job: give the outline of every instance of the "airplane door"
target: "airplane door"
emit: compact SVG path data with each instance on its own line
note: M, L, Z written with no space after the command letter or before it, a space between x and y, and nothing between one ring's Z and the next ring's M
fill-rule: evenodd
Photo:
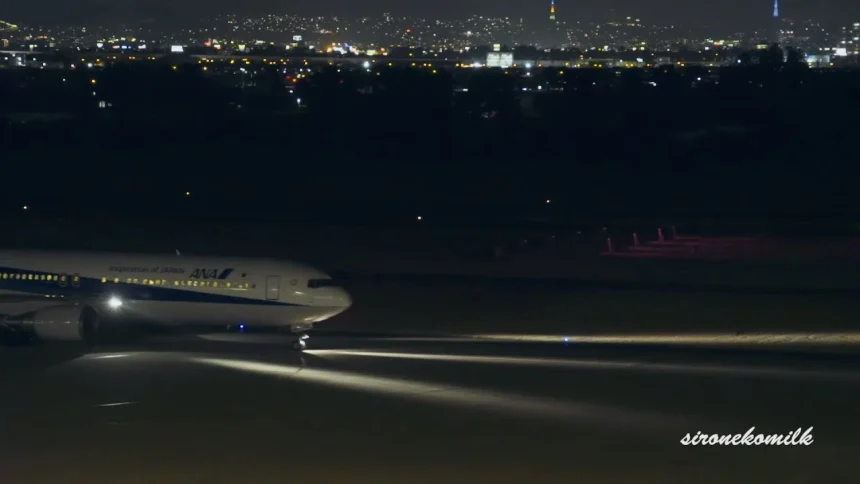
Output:
M280 276L267 276L266 293L266 300L278 300L280 292Z

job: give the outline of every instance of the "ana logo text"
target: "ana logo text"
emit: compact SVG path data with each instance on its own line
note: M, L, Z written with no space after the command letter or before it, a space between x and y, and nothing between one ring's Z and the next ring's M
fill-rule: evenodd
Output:
M225 279L232 273L234 269L230 268L222 270L214 269L209 269L201 268L199 269L194 269L192 273L189 276L189 278L202 279Z

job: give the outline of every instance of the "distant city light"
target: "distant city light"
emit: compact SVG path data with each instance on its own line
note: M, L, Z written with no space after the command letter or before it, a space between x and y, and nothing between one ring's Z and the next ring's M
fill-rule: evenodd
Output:
M424 220L423 219L423 217L421 216L417 216L417 220L420 221Z
M21 208L25 211L29 210L29 207L26 205L25 205Z
M549 200L548 198L546 201L546 204L550 204L551 202L550 198Z
M186 196L190 196L192 194L188 191L186 192L185 193Z
M370 63L369 61L365 61L363 64L363 67L367 69L370 68Z

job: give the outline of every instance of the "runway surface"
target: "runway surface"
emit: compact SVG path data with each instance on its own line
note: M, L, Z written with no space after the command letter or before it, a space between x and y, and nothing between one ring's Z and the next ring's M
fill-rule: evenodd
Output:
M424 483L587 482L591 483L722 482L856 482L855 460L860 453L857 403L860 399L860 360L842 355L807 356L693 349L671 351L665 348L543 343L475 342L438 338L416 339L317 335L305 355L293 354L278 335L223 334L206 336L164 336L130 344L116 344L85 353L61 346L0 348L0 474L4 483L284 483L299 479L335 483ZM682 446L679 441L688 433L743 434L752 426L765 435L813 427L814 442L808 446Z

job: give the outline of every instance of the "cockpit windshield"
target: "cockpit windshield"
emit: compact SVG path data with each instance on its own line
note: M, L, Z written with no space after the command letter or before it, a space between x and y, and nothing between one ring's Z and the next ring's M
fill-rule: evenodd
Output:
M311 288L336 287L339 286L334 280L330 279L308 279L308 287Z

